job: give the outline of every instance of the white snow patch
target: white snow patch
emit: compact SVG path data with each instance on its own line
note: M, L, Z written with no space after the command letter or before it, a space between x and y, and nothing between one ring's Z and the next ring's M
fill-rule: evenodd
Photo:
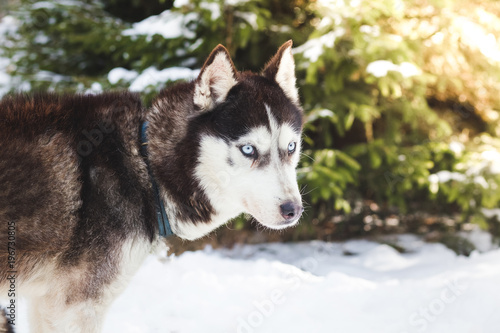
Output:
M488 189L489 187L489 185L485 178L482 176L476 176L473 178L473 182L476 184L479 184L481 186L485 189Z
M380 26L375 26L365 25L361 25L359 29L362 33L376 37L378 37L380 34Z
M473 157L468 160L465 164L462 163L458 166L462 172L442 170L434 174L429 175L430 189L432 193L437 193L439 188L438 184L448 182L452 180L469 184L473 183L479 185L485 189L489 189L491 187L495 189L496 184L490 184L483 175L485 173L500 174L500 152L492 149L483 151L480 153L474 153ZM450 142L450 149L455 153L453 154L460 156L466 148L461 142Z
M11 77L10 75L6 73L9 62L8 59L0 57L0 98L5 94L11 89Z
M429 177L429 181L432 183L445 183L452 180L463 182L467 179L466 175L457 172L453 172L446 170L441 170L435 174L431 174Z
M366 241L351 241L344 243L330 243L318 241L289 244L268 244L237 246L232 249L214 250L210 248L195 252L187 252L177 257L173 256L166 260L152 255L147 259L126 290L111 307L104 326L104 332L142 333L151 332L246 332L266 333L285 332L295 333L312 332L388 333L417 332L441 333L445 332L464 333L471 332L496 333L500 324L500 317L491 314L500 306L500 289L497 284L500 279L500 249L484 253L475 252L469 257L458 256L441 244L426 244L413 235L396 236L398 245L411 249L410 253L400 253L388 246ZM20 299L17 328L21 333L27 330L26 303ZM349 249L350 255L343 255L345 249Z
M370 241L364 240L353 240L347 242L343 244L343 249L344 253L357 255L369 252L375 249L378 245L378 244Z
M244 4L248 2L250 0L226 0L225 2L226 6L239 6Z
M256 14L251 12L235 12L234 16L239 17L246 21L253 29L258 29L258 24L257 22L258 18Z
M319 118L330 118L335 117L335 113L331 110L325 109L321 109L319 110L315 110L309 113L309 114L307 117L307 121L310 122L311 122Z
M71 77L62 75L48 71L39 71L34 75L34 79L38 81L45 81L54 83L58 83L64 81L71 81Z
M45 44L49 42L50 41L49 37L43 34L44 33L40 33L32 40L37 44Z
M159 70L154 67L150 67L145 70L138 76L134 79L129 88L131 91L140 92L146 90L147 87L151 86L155 87L160 85L169 81L184 80L190 80L194 79L198 76L200 69L194 70L188 68L180 67L175 67Z
M404 62L399 65L399 70L398 70L403 76L404 77L409 77L416 76L421 74L421 70L415 65L411 63L407 62Z
M124 68L120 67L119 67L112 69L108 74L108 80L111 84L115 84L122 80L129 82L136 78L139 75L136 71L132 70L128 70Z
M387 76L389 71L395 71L401 73L403 77L410 77L422 74L421 71L417 66L408 62L404 62L399 65L397 65L390 61L386 60L379 60L372 62L368 65L366 69L367 73L371 74L376 77L382 77Z
M189 13L185 15L170 10L166 10L158 15L151 16L138 23L133 24L132 28L125 30L121 33L125 36L136 36L141 35L152 36L156 34L160 35L167 39L180 38L178 37L192 38L196 37L195 33L187 27L187 23L198 19L198 15L194 13Z
M93 82L95 83L92 83L91 87L84 92L84 94L98 94L103 92L103 89L101 84L97 82Z
M496 217L497 220L500 221L500 209L492 209L482 208L482 212L487 218L491 218Z
M500 174L500 151L495 150L491 149L492 150L487 150L482 152L481 154L482 160L483 158L484 163L489 164L490 172L496 174Z
M220 7L218 3L202 2L200 4L200 8L207 10L211 12L211 20L214 21L220 18L221 14Z
M457 156L460 156L465 149L465 147L463 143L456 141L452 141L449 145L450 150Z
M293 53L297 54L301 53L307 59L311 62L316 62L323 53L325 48L333 48L337 39L345 34L345 29L339 26L337 29L326 34L322 36L308 41L302 45L297 47L293 49Z
M39 2L35 2L31 7L33 10L40 9L52 9L56 8L56 4L52 2L48 1L37 1Z
M190 4L190 0L175 0L174 3L174 7L179 8L184 7L182 6L186 6Z
M467 168L466 174L470 176L478 175L485 171L488 171L494 174L500 174L500 152L494 149L490 149L484 151L480 153L476 153L474 157L469 160L469 164Z
M399 67L390 61L384 60L378 60L371 63L367 65L366 71L376 77L382 77L386 76L389 71L397 71Z
M405 268L411 266L412 264L411 260L406 259L399 254L395 249L387 245L377 245L375 248L368 252L361 255L361 262L362 266L379 272L391 271Z
M363 241L340 243L311 242L294 244L268 244L248 246L238 246L231 250L211 250L184 253L166 265L153 256L149 257L126 291L112 307L104 328L104 332L236 332L354 332L439 332L452 331L457 333L468 332L473 328L480 332L496 333L500 319L484 309L494 309L500 306L500 289L497 284L500 277L500 250L483 254L477 253L469 258L457 256L450 250L439 244L415 243L415 238L402 239L403 246L407 241L413 244L413 253L401 254L386 245ZM359 254L346 256L341 253L347 248ZM422 309L426 310L430 317L423 315Z
M8 15L7 15L0 19L0 41L5 42L5 36L8 34L12 34L16 32L19 24L18 20L12 16Z
M480 229L480 227L476 225L472 225L472 230L468 231L463 231L459 232L459 236L463 237L473 244L478 251L483 252L489 251L495 248L493 241L492 235L488 232ZM500 214L500 209L499 212Z
M7 15L0 19L0 46L1 44L0 51L0 98L11 90L15 85L20 83L19 78L12 77L9 73L9 68L11 65L11 60L7 58L2 56L2 51L2 47L7 47L9 46L9 42L7 39L7 35L12 35L16 33L18 26L19 22L12 16Z
M476 48L486 57L496 62L500 62L500 43L496 36L492 33L488 33L483 27L476 23L465 17L459 17L454 20L453 24L454 28L460 32L461 41L472 48ZM483 12L479 11L477 12L480 14Z

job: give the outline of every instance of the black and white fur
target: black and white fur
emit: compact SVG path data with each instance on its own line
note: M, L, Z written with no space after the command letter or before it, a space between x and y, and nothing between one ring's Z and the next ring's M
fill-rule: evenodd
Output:
M147 151L151 173L159 187L173 231L179 237L190 240L201 237L243 212L250 214L263 225L274 230L295 225L303 211L295 171L299 159L303 116L295 83L294 64L290 41L284 44L259 75L248 72L237 72L226 49L220 45L213 50L195 81L175 85L161 92L148 110L143 107L138 96L129 92L71 96L51 94L15 95L4 98L0 103L0 244L7 244L8 225L15 225L15 262L17 295L29 298L31 332L99 332L106 312L112 302L123 290L144 259L160 243L151 181L146 162L141 154L140 128L144 121L149 121ZM7 251L3 248L0 252L0 297L6 295L7 283L3 278L9 269Z

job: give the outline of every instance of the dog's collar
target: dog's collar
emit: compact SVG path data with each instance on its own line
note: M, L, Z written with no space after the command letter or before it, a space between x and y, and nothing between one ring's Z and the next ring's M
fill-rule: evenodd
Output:
M149 162L148 155L147 144L148 146L148 140L146 131L149 123L145 120L141 125L140 133L141 147L141 153L145 160L152 185L155 199L155 206L159 229L159 235L162 237L168 237L174 235L173 231L172 231L168 217L166 213L164 202L161 197L158 185L155 180L153 176Z

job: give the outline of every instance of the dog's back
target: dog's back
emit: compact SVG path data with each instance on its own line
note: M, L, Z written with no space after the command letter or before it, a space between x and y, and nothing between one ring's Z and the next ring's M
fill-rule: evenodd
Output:
M0 226L0 242L6 245L9 239L16 254L10 260L13 264L10 271L18 271L21 279L27 277L29 272L21 267L33 267L30 261L40 263L43 258L52 258L60 251L68 246L71 234L76 224L76 213L80 207L80 196L81 186L79 182L78 156L73 146L75 134L62 129L70 123L71 113L61 102L61 98L55 95L39 95L29 97L20 95L4 99L0 105ZM7 268L7 251L0 251L0 273L3 277ZM55 224L63 224L65 228L54 228Z
M128 214L141 221L137 216L144 213L143 203L147 187L138 176L142 161L138 151L138 125L143 117L140 102L136 95L127 93L95 95L60 96L55 94L17 95L5 98L0 105L0 244L12 243L15 255L8 258L8 251L0 251L0 276L5 276L9 270L18 272L17 281L21 288L24 281L36 280L40 266L75 266L83 261L94 260L93 264L101 269L99 256L88 249L112 250L117 246L118 238L126 239ZM119 195L126 200L135 201L127 212L113 211L113 202ZM153 231L143 226L143 233L152 236ZM95 216L96 212L107 212L107 216ZM91 279L107 276L102 272ZM109 263L103 267L114 267Z

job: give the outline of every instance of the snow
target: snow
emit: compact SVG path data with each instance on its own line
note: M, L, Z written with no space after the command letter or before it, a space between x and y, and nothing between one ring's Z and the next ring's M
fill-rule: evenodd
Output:
M500 62L500 43L496 36L492 33L488 33L482 26L466 17L457 17L453 22L453 28L459 32L461 37L461 42L472 48L477 49L487 58L498 63ZM489 15L486 12L478 10L477 13L481 16Z
M345 34L345 29L339 27L335 30L330 32L317 38L308 41L302 45L297 47L293 49L293 54L298 54L302 53L304 57L313 63L317 61L320 56L324 53L324 48L333 48L334 44L337 39Z
M486 150L481 153L481 161L482 159L481 167L483 168L488 167L490 172L494 174L500 174L500 151L499 151L492 149L490 150Z
M457 172L453 172L445 170L442 170L438 172L429 176L429 181L432 183L445 183L451 180L454 180L459 182L463 182L467 180L467 178L464 174Z
M379 26L362 25L359 29L362 33L376 37L380 36L380 28Z
M4 43L6 42L5 37L7 34L12 34L16 32L17 30L18 22L13 16L7 15L0 19L0 40L3 44Z
M138 23L133 24L132 28L125 30L121 33L125 36L137 36L141 35L150 37L156 34L163 36L166 39L172 39L182 37L189 39L193 39L197 36L189 27L189 23L196 22L200 20L199 14L194 12L183 13L175 10L166 10L158 15L151 16ZM210 11L211 15L211 20L218 20L222 14L220 4L213 2L200 2L199 7L205 10ZM257 19L255 15L251 13L246 13L236 12L238 16L244 19L255 28ZM249 0L229 0L224 2L224 6L230 6L234 7L242 5ZM192 4L185 0L175 0L174 7L178 9Z
M234 7L236 6L240 6L248 2L250 0L225 0L224 3L225 6L230 6ZM183 6L187 6L191 4L190 0L175 0L174 3L174 7L177 8L182 8ZM203 2L199 5L210 5L210 2Z
M32 5L32 9L34 10L39 9L52 9L56 8L56 4L52 2L48 1L38 1Z
M38 81L46 81L54 83L58 83L64 81L71 81L71 77L62 75L49 71L40 70L32 77Z
M50 38L42 33L39 33L33 40L34 43L37 44L47 44L50 40Z
M429 181L433 187L432 193L437 192L436 184L441 183L445 183L452 180L464 183L474 183L479 185L486 189L491 186L481 173L488 172L492 174L500 174L500 152L492 149L489 149L473 155L469 160L467 165L462 166L463 172L442 170L434 174L429 175ZM449 146L456 156L460 156L465 149L465 146L461 143L452 141Z
M154 67L149 67L140 74L133 70L129 70L119 67L111 70L108 74L108 81L112 84L116 84L122 80L129 83L129 90L136 92L144 92L149 86L159 87L163 86L163 84L169 81L184 80L190 80L195 79L198 75L200 70L198 69L194 70L183 67L173 67L159 70Z
M472 230L468 232L464 231L459 232L459 236L464 238L473 244L476 249L482 252L485 252L489 250L493 247L493 239L491 234L480 229L479 225L471 225ZM500 222L500 217L499 220ZM500 214L500 210L499 211Z
M12 88L14 79L8 73L8 69L10 65L10 61L7 57L2 57L2 49L0 46L0 98L5 94ZM17 30L18 21L14 17L7 15L0 19L0 45L7 47L9 46L7 41L6 36L10 34L14 34Z
M195 33L187 27L187 23L198 19L198 15L194 13L182 14L183 13L167 10L157 15L151 16L137 23L133 24L132 28L125 30L121 33L125 36L136 36L141 35L152 36L156 34L163 36L166 39L170 39L183 37L191 39L196 37Z
M131 82L129 89L131 91L138 92L145 91L148 86L152 86L157 87L162 86L166 82L170 81L183 80L191 80L196 78L199 73L199 69L193 70L188 68L180 67L173 67L159 70L154 67L150 67L145 70Z
M228 6L233 6L233 7L242 5L250 1L248 0L226 0L225 3Z
M249 12L240 12L238 11L234 13L235 16L240 18L246 21L252 28L256 30L259 28L258 23L258 17L255 13Z
M488 218L491 218L495 217L499 222L500 220L500 209L498 208L494 209L482 208L481 210L484 215Z
M175 0L174 3L174 7L179 8L184 7L182 6L186 6L190 4L190 0Z
M215 21L220 18L221 14L220 5L216 3L207 2L204 2L200 3L200 8L204 9L210 12L211 12L211 20L214 21Z
M456 156L461 156L462 153L465 149L465 147L463 143L457 141L453 141L449 143L449 148L455 155Z
M421 70L416 66L408 62L404 62L399 65L397 65L390 61L386 60L379 60L372 62L368 65L366 69L367 73L371 74L376 77L382 77L387 76L389 71L395 71L401 73L403 77L407 78L408 77L416 76L421 74Z
M460 172L456 171L441 170L434 174L429 175L429 190L433 193L437 193L439 190L439 183L445 183L452 180L466 184L471 184L473 183L480 186L484 189L496 189L495 184L493 183L489 183L483 175L490 173L494 175L500 174L500 152L492 148L489 148L481 152L474 152L465 164L461 163L456 166L460 168ZM459 156L465 151L465 147L461 142L452 141L449 146L450 150L457 156Z
M103 92L103 90L102 85L98 82L93 82L90 88L84 91L84 94L88 94L93 95L98 94Z
M500 324L500 317L495 315L500 303L500 250L491 250L491 243L484 253L474 251L470 257L458 256L443 245L426 243L414 235L389 236L386 241L405 248L407 253L400 253L388 245L364 240L355 240L339 243L315 241L287 244L276 243L238 246L232 249L214 250L208 247L201 251L187 252L179 256L149 256L126 290L111 307L104 326L104 332L143 333L150 332L205 333L218 332L259 333L291 332L407 333L420 332L438 333L447 332L461 333L469 332L496 333ZM20 307L18 332L27 332L25 303ZM484 233L478 232L475 236L479 243L484 242Z
M9 62L7 59L0 57L0 98L10 90L10 86L11 76L6 73Z
M128 70L124 68L120 67L111 70L108 74L108 80L111 84L115 84L119 82L121 80L123 80L127 82L131 81L136 78L139 74L136 71L132 70Z

